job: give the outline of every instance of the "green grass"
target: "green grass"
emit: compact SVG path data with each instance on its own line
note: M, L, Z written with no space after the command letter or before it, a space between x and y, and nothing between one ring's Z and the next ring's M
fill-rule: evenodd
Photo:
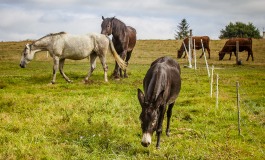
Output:
M58 73L56 85L49 84L52 77L52 59L41 53L37 54L34 60L24 69L19 68L20 54L26 42L0 42L0 159L260 159L264 158L265 138L264 134L265 128L265 94L264 90L265 68L264 40L253 40L253 48L255 61L246 62L246 52L241 53L239 57L243 59L243 65L239 66L235 65L235 56L229 62L227 54L223 61L218 61L218 52L224 43L224 40L216 41L211 41L212 58L207 62L217 68L214 73L219 75L219 105L216 109L215 92L214 86L214 97L210 99L210 90L209 81L203 59L198 59L198 70L182 68L188 62L184 59L176 59L176 50L180 47L181 41L145 40L138 41L128 68L129 78L118 81L112 80L110 76L114 67L114 59L108 54L109 76L109 83L104 82L103 69L98 61L97 68L90 78L88 84L83 84L82 80L86 76L89 66L88 60L76 61L67 60L64 69L66 74L74 83L67 83ZM171 137L166 137L164 130L161 139L161 150L155 150L155 144L156 138L154 133L152 140L153 142L149 148L141 147L141 131L139 117L141 110L137 97L137 88L142 88L142 81L152 61L161 56L170 55L180 63L182 71L182 89L173 110L171 129ZM241 128L242 136L238 136L237 123L236 94L236 80L240 83ZM201 50L196 52L201 55Z

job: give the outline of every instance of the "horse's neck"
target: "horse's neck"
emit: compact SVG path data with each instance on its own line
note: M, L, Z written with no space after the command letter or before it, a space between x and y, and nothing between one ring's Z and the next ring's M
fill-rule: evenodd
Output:
M112 34L115 39L121 39L119 38L124 37L124 35L127 29L127 26L121 22L117 21L115 25L115 22L112 29ZM118 24L118 23L122 23L123 24Z
M32 46L32 50L44 51L48 51L48 48L51 40L49 39L51 38L44 38L39 40L38 40L34 42Z
M182 44L179 50L183 52L185 51L185 47L183 43Z

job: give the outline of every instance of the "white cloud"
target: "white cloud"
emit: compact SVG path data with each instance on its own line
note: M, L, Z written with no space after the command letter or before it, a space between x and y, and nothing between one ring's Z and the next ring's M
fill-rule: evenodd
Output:
M265 12L263 8L265 5L265 0L236 0L230 1L226 0L222 1L218 0L187 0L183 1L179 0L135 0L131 1L115 0L111 1L105 0L96 1L92 0L41 0L37 1L33 0L2 0L0 3L0 17L1 15L0 30L1 34L0 41L31 39L35 39L52 32L64 31L76 34L83 34L89 32L100 32L101 16L109 17L115 16L127 24L133 26L137 31L137 35L138 39L174 39L174 31L179 22L185 17L196 35L208 35L213 39L217 39L221 30L230 22L234 22L238 21L246 23L251 22L261 30L265 25Z

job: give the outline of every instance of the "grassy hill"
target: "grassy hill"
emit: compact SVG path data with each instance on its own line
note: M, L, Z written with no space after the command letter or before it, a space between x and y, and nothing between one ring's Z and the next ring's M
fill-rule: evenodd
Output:
M19 68L20 56L26 42L0 42L0 159L260 159L264 158L265 138L264 134L265 128L265 73L265 40L253 40L253 50L255 61L245 61L247 57L247 52L240 53L243 65L235 65L235 55L230 62L227 54L222 62L218 60L218 54L226 40L214 40L210 41L211 53L211 59L207 59L210 67L214 64L214 89L213 98L210 97L210 86L204 60L198 58L202 51L197 51L197 70L182 67L188 63L185 58L177 59L177 50L182 42L173 40L138 40L128 67L129 78L118 81L112 80L110 76L114 68L114 58L109 54L107 58L109 82L104 82L102 65L97 61L97 68L91 76L88 84L83 84L82 80L87 74L89 67L89 63L87 59L79 61L66 60L64 71L74 83L67 83L58 73L56 85L50 85L52 74L52 58L47 56L46 52L38 53L33 61L25 69ZM141 131L139 117L141 110L137 97L137 88L142 88L142 81L151 63L160 56L170 56L178 61L181 66L182 88L173 110L171 126L171 136L167 137L164 130L161 139L161 150L155 150L155 144L156 138L154 133L152 140L153 144L148 148L141 147ZM241 136L238 135L237 122L236 91L236 81L240 83L241 129ZM219 77L219 104L216 108L216 73Z

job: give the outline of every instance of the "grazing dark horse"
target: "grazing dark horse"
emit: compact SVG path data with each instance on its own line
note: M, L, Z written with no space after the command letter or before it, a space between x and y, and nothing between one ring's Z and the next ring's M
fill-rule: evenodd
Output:
M114 17L110 18L105 18L102 16L103 21L101 25L101 34L110 35L112 34L112 39L115 49L120 56L123 60L128 63L129 60L134 47L135 47L136 41L136 31L133 27L127 26L121 21L118 19ZM114 78L117 79L121 76L122 78L122 71L118 65L116 63L114 71ZM128 76L125 68L124 73L124 77L127 78Z
M162 132L162 125L167 106L168 104L167 117L167 124L166 133L168 137L170 130L169 128L170 124L170 120L172 113L172 109L174 105L176 98L177 98L181 88L180 66L176 61L169 57L161 57L156 60L151 64L150 68L147 72L143 81L144 93L138 88L138 97L140 104L142 108L142 111L140 115L141 125L143 135L141 144L145 147L148 147L151 143L151 138L154 131L156 131L157 135L157 142L156 147L159 148L160 146L160 136Z

